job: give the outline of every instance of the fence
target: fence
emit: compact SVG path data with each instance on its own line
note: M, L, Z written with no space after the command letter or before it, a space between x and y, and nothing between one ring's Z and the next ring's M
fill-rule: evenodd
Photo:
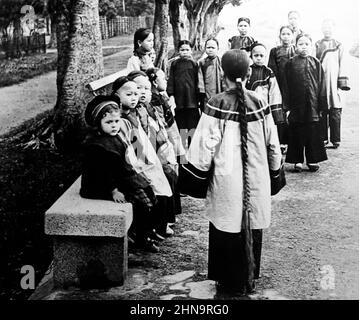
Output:
M137 29L141 27L145 27L152 28L153 22L153 17L148 17L141 16L137 17L117 17L108 21L106 17L100 17L100 26L102 39L105 39L113 37L124 34L131 34Z
M34 34L30 36L20 36L9 38L2 38L0 41L0 51L4 51L6 57L19 57L23 55L28 55L31 53L46 52L46 45L45 34Z

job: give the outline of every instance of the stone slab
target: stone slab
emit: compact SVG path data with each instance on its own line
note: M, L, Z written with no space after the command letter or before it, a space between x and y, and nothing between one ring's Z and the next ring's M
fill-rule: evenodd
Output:
M95 200L82 198L79 193L81 182L80 176L73 184L52 206L45 214L45 234L50 235L77 236L115 237L121 238L125 236L132 222L132 205L128 203L121 204L105 200Z
M65 288L72 286L83 288L96 288L123 285L128 269L128 257L127 238L101 237L58 236L54 236L54 245L53 278L55 287Z

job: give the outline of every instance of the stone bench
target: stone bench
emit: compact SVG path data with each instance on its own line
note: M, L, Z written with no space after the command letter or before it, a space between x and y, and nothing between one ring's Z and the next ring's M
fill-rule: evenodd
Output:
M127 248L127 232L132 222L132 207L130 203L119 204L112 201L86 199L81 197L79 193L81 182L80 176L72 185L52 206L45 214L45 233L53 238L53 280L56 287L65 288L71 286L93 288L107 286L115 286L122 285L126 277L128 261Z

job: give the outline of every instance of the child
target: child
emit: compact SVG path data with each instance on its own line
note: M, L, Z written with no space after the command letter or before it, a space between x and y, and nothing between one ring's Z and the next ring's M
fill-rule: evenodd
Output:
M239 32L239 36L234 36L230 39L229 40L229 45L230 49L241 49L250 52L250 48L251 46L255 41L251 36L248 36L249 31L250 27L250 19L245 17L240 17L237 24L237 28Z
M132 57L128 60L127 67L128 72L135 70L141 70L142 65L142 69L146 69L154 65L153 64L150 54L153 48L154 42L154 36L150 28L140 28L135 31L134 37L134 53Z
M274 74L271 69L265 66L264 64L267 54L266 47L262 44L257 42L252 45L251 57L253 62L251 66L251 75L246 84L246 88L253 91L257 92L266 102L270 107L271 111L275 124L279 124L283 123L284 119L284 114L282 108L282 99L279 87L276 79Z
M340 144L341 139L340 135L341 117L343 103L342 90L349 90L348 83L348 77L344 76L343 69L343 49L342 44L333 38L334 21L329 19L323 20L322 29L324 38L316 43L316 56L322 64L326 86L326 94L328 102L329 114L325 113L322 119L323 138L326 145L328 142L328 117L329 115L330 138L334 148L338 148Z
M141 157L134 166L136 170L143 173L150 181L159 202L154 209L153 220L154 218L154 226L157 232L154 235L157 240L161 240L170 233L170 230L166 230L167 225L166 214L166 199L172 196L172 190L162 167L170 157L166 157L166 152L156 152L157 143L170 154L170 150L171 146L162 135L161 140L157 139L156 130L151 123L151 120L146 109L142 103L145 102L145 87L134 82L134 77L127 77L122 77L116 80L113 85L113 90L115 94L119 96L122 102L123 111L122 116L130 122L132 127L131 131L137 154L137 158ZM139 94L137 98L136 105L129 105L123 102L127 94L126 87L131 87ZM135 73L144 74L140 71L133 71L132 75ZM173 154L171 163L175 162L175 156ZM150 141L153 140L152 135L154 138L154 146ZM141 103L137 102L141 99Z
M223 91L222 82L222 70L220 60L217 54L218 54L219 44L217 38L208 38L205 43L205 50L208 57L201 59L198 63L199 66L198 71L198 87L200 96L200 100L201 110L203 110L204 106L208 101L211 97Z
M302 31L299 27L300 15L298 11L293 10L288 12L288 23L290 27L293 32L294 37L292 41L293 45L295 42L296 38L298 35L303 33L303 29Z
M281 154L276 130L268 105L255 92L247 91L244 87L249 71L250 58L243 50L228 50L222 57L222 66L227 87L226 91L211 98L205 107L187 155L189 163L181 166L184 171L180 185L187 194L206 197L207 218L210 220L209 235L208 278L217 282L217 289L236 294L251 293L254 289L254 280L259 277L262 240L262 229L270 226L271 207L270 172L275 175L279 170L281 163ZM204 181L209 181L208 193L205 189Z
M147 74L152 85L152 95L151 104L156 110L164 122L168 137L174 148L175 153L178 158L184 156L185 152L183 147L177 125L175 121L169 105L168 104L167 97L162 94L166 92L167 82L165 78L165 73L161 69L157 68L152 68L147 70ZM175 215L182 213L180 195L176 182L173 186L172 190L174 195L173 194L172 205L174 214L172 217L172 222L169 222L171 226L175 221Z
M171 187L173 193L177 182L178 174L178 167L173 146L168 137L164 122L163 122L156 109L150 104L152 95L151 88L151 84L146 74L139 71L133 71L128 76L128 78L136 83L140 94L139 101L147 112L148 129L146 131L149 138L161 162L163 170ZM172 235L175 232L168 226L167 222L174 223L175 219L175 215L174 198L173 197L158 197L159 202L158 219L156 230L159 235L163 237Z
M310 55L312 48L312 42L311 37L307 34L299 34L296 40L296 45L298 54L289 60L285 67L285 76L288 87L288 93L286 105L289 111L288 122L289 120L289 134L288 149L286 157L286 162L295 164L294 169L299 172L302 171L302 164L304 161L304 151L309 170L314 172L319 169L318 163L327 159L326 151L323 142L319 123L322 113L327 111L327 105L325 85L324 72L319 60Z
M283 102L287 100L283 97L287 94L287 84L285 80L285 66L289 59L293 57L296 53L295 51L295 47L293 43L293 31L290 26L281 26L279 36L281 43L281 45L271 49L268 62L268 67L273 71L278 83L281 93L283 100ZM277 126L279 139L283 152L285 152L286 147L284 146L288 144L288 126L286 116L285 114L282 122L276 122ZM282 105L283 109L283 113L287 111L287 107L284 105Z
M165 78L165 73L161 69L157 68L151 68L146 71L146 73L152 85L152 95L151 104L157 111L164 123L167 131L168 136L175 150L176 156L183 156L185 153L184 149L182 145L181 139L178 128L176 123L170 106L168 102L168 97L166 93L167 86L167 82Z
M200 112L198 106L198 64L192 59L191 52L191 43L187 40L181 40L178 45L179 51L179 58L171 63L167 89L168 96L170 97L170 105L175 104L175 119L181 134L183 144L185 146L190 144L190 137L193 133L196 127L200 117Z
M100 95L95 97L87 106L85 113L85 121L95 129L88 135L84 143L83 148L84 153L80 195L86 198L112 200L121 203L127 201L131 202L133 206L134 220L133 227L136 231L136 244L147 251L157 252L158 248L149 238L149 234L152 229L151 222L148 218L156 202L155 196L148 180L141 174L136 172L126 159L127 143L123 140L119 134L122 126L126 125L121 117L119 102L109 97Z

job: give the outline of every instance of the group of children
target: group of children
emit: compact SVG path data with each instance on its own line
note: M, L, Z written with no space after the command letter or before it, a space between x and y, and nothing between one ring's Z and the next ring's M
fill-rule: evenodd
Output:
M85 112L85 120L93 129L84 142L83 146L84 162L80 194L85 198L106 199L111 199L117 202L127 201L133 203L133 222L129 231L129 240L137 247L152 252L159 252L158 244L174 232L171 227L175 222L175 216L181 212L180 196L177 188L178 170L177 156L182 156L184 152L178 130L166 98L162 94L166 89L166 82L164 72L157 68L150 68L146 72L135 70L113 82L111 95L98 95L88 105Z
M317 171L319 167L318 163L327 159L325 147L328 143L328 124L330 129L330 139L333 148L338 148L340 144L340 128L342 104L342 91L349 90L348 79L343 73L343 51L342 44L333 38L334 21L330 19L323 20L322 29L324 38L315 43L314 53L311 36L299 28L298 23L300 17L298 11L290 11L288 15L288 25L281 27L279 33L280 45L270 50L268 66L264 66L267 55L267 50L264 44L258 42L248 35L251 21L247 18L239 18L238 23L239 36L231 37L230 42L231 48L237 48L248 51L253 62L251 66L252 72L246 84L247 89L255 91L263 96L271 108L273 117L277 127L278 135L282 150L286 155L285 161L294 164L294 170L301 172L305 160L310 171Z
M225 69L218 55L219 44L216 38L208 38L205 43L205 56L197 62L192 58L191 42L182 39L178 45L178 56L169 67L168 77L161 69L154 67L155 55L153 48L153 34L150 29L139 28L134 35L134 53L128 62L128 75L117 79L113 84L113 94L96 96L86 107L85 120L92 129L83 145L84 157L81 191L83 197L102 199L111 199L117 202L129 201L133 204L134 220L129 232L129 238L135 246L153 252L158 252L160 242L174 233L175 216L181 212L180 190L178 186L179 164L195 156L192 150L186 157L185 150L189 148L202 115L218 116L239 121L236 102L252 110L243 111L251 122L271 114L282 151L286 156L286 162L294 164L295 171L301 171L304 161L304 153L309 170L318 171L318 163L327 159L325 145L328 141L328 117L330 130L330 139L334 147L338 147L340 142L340 120L341 110L339 89L348 90L347 78L342 76L341 60L343 51L340 43L332 38L333 22L327 19L323 24L324 38L316 43L316 57L312 56L312 38L297 27L299 14L293 10L288 16L289 25L281 27L279 33L280 45L270 50L268 65L266 65L267 47L249 36L250 19L243 17L238 20L239 35L231 38L228 45L235 53L227 55ZM271 172L278 172L280 161L273 146ZM264 141L277 145L271 128L264 130ZM253 91L264 100L264 105L247 92ZM212 99L225 92L229 92L229 96L218 100ZM206 121L202 120L201 130L206 133ZM240 66L241 70L231 70L231 64ZM238 145L245 145L246 141L238 141ZM266 227L269 221L265 220L262 224ZM239 90L237 82L241 79ZM194 167L186 169L189 173ZM245 68L250 61L250 68Z

